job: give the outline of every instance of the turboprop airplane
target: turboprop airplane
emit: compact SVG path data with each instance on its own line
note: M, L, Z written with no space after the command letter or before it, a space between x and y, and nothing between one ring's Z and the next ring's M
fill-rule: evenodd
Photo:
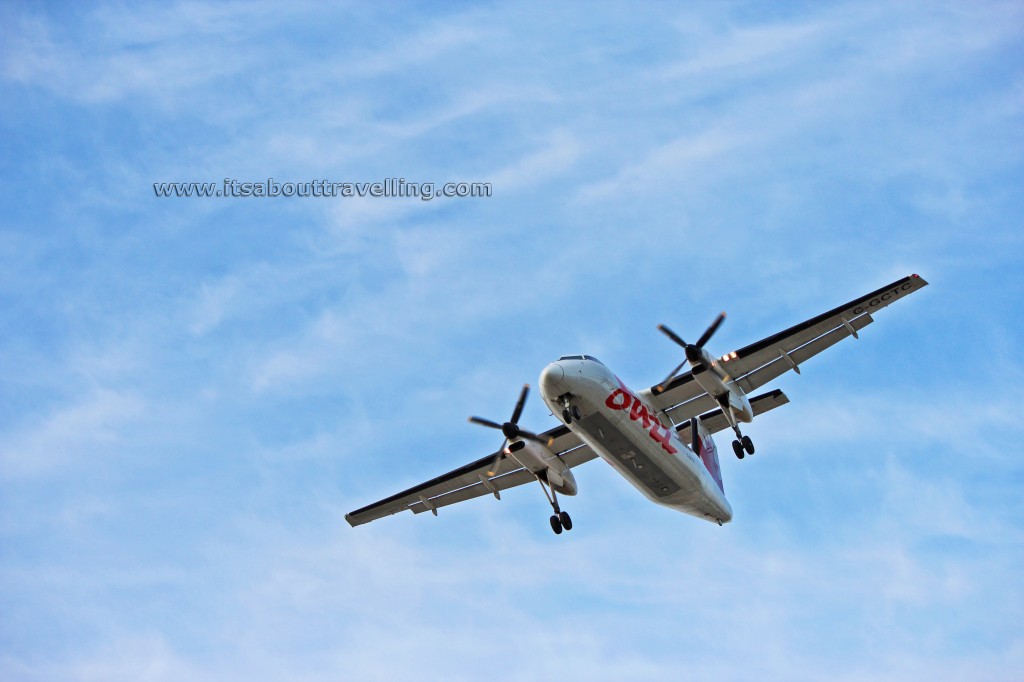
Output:
M496 452L431 480L345 515L352 527L404 511L437 513L441 507L489 494L500 500L500 491L537 480L553 510L549 523L556 535L572 528L571 516L560 508L557 495L574 496L578 489L571 469L600 456L651 501L721 525L732 520L733 511L725 495L713 433L731 428L736 437L731 446L739 459L756 452L752 440L739 429L757 416L789 402L778 388L752 397L755 390L791 369L799 374L802 363L846 337L854 337L873 321L871 314L927 285L916 273L754 343L717 358L704 348L726 316L722 313L692 345L663 325L658 328L684 349L685 359L662 382L646 389L632 391L600 361L589 355L565 355L543 369L539 382L542 399L563 424L538 434L518 426L530 386L524 386L509 421L503 423L472 416L470 422L501 431L505 439ZM688 363L690 369L680 375L679 371Z

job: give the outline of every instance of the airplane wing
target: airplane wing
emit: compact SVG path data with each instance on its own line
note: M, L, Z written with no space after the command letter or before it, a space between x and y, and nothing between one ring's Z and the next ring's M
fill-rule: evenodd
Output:
M748 394L791 369L798 371L803 362L848 336L857 337L858 332L873 321L870 314L928 285L925 280L917 275L910 275L881 288L759 341L725 355L719 361L740 388ZM690 371L673 378L663 389L656 386L650 389L655 408L666 411L676 424L718 407L717 402L708 395L694 378Z
M494 477L488 477L487 472L492 466L497 453L495 452L443 475L347 514L345 518L352 527L407 510L418 514L430 510L436 515L437 508L503 490L534 481L534 474L521 466L514 458L505 456L500 460ZM570 467L574 467L594 459L598 456L564 425L544 432L541 437L554 439L548 448Z
M749 399L755 417L763 413L788 403L789 399L781 390L777 389ZM729 423L720 407L699 416L704 427L712 434L729 428ZM691 443L691 424L688 420L675 427L680 439L685 443Z

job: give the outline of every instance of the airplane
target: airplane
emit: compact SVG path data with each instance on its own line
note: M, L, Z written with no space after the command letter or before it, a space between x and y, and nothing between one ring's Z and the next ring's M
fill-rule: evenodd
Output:
M652 502L722 525L732 520L733 511L725 495L717 449L711 434L730 428L736 436L731 447L739 460L756 452L752 441L739 426L790 401L778 388L752 397L752 392L791 369L799 374L804 361L847 337L859 338L859 332L873 322L872 314L928 284L915 273L759 341L716 358L704 348L726 317L722 312L692 345L662 324L658 329L684 349L685 359L659 384L634 392L601 362L591 355L564 355L544 368L539 379L540 393L552 414L560 417L563 424L538 434L518 425L530 388L524 385L509 420L502 423L479 417L469 417L470 422L501 431L505 439L497 451L447 473L347 514L345 518L353 527L410 509L415 515L429 511L436 517L441 507L489 494L500 500L501 491L537 480L553 510L549 524L556 535L572 529L572 518L560 506L557 495L574 496L579 491L571 469L599 457L604 460ZM688 363L690 370L679 373Z

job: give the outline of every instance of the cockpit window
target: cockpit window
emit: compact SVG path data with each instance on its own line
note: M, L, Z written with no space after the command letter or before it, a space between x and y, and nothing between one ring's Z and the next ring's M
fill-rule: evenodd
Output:
M601 361L594 357L589 355L568 355L564 356L560 356L559 360L590 360L602 365Z

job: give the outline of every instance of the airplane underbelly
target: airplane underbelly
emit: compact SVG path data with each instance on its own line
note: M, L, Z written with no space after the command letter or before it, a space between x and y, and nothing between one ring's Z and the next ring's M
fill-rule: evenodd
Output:
M678 454L669 453L636 424L631 422L626 411L608 414L598 410L587 410L583 417L572 424L571 428L614 468L647 497L654 502L698 517L717 522L731 521L731 511L717 499L713 491L708 490L709 476L702 476L697 467L704 466L676 440Z

